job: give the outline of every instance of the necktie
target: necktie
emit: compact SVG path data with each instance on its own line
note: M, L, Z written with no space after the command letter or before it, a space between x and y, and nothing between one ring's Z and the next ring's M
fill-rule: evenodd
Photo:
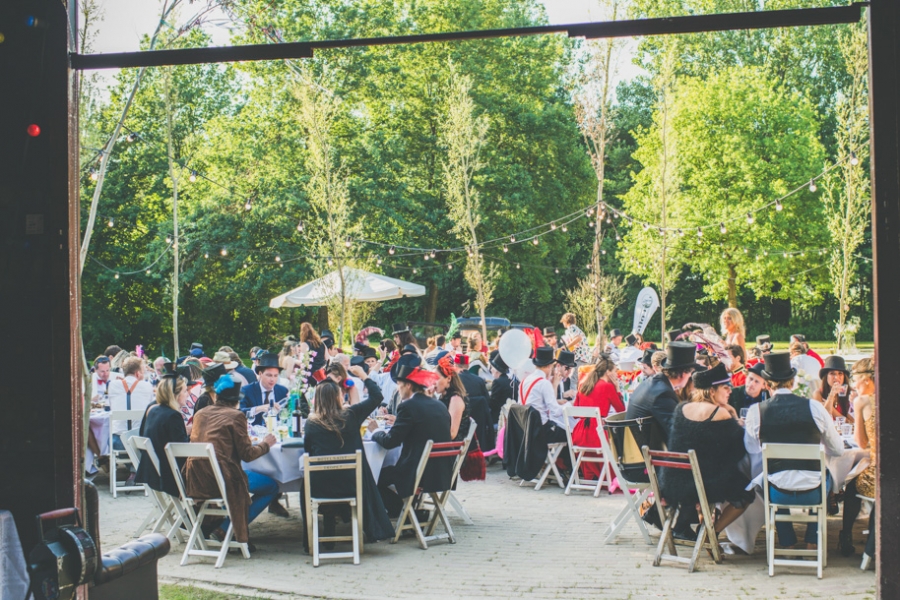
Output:
M272 402L270 398L271 391L266 391L265 394L265 404L269 404L270 408L272 407Z

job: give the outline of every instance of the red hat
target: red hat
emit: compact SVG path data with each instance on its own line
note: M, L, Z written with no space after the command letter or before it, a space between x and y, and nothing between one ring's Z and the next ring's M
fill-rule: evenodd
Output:
M459 353L454 356L454 362L457 366L464 367L468 367L469 363L469 359L468 355Z
M453 360L448 352L448 354L446 354L438 360L438 369L445 377L449 377L456 373Z
M411 382L426 388L436 384L439 379L439 374L418 367L413 367L403 366L398 371L397 380Z

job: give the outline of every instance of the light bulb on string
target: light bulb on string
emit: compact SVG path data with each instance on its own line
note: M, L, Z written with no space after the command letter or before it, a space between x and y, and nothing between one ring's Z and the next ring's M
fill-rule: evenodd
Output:
M349 237L345 242L345 244L344 244L346 248L350 248L351 246L351 241Z
M554 221L554 223L551 223L551 230L555 230L557 229L557 225Z
M779 212L783 210L783 206L780 201L781 200L776 200L775 205L775 210Z
M119 273L117 273L119 272L115 273L114 277L115 279L119 279L120 277Z
M393 246L392 245L389 249L388 253L391 255L394 255L395 253L395 247Z
M697 232L698 237L702 237L703 236L703 232L701 227L698 227Z
M227 248L223 247L220 252L221 256L227 256L228 253Z
M601 250L601 254L606 255L606 251L607 250L603 249Z
M721 224L720 222L720 232L721 234L725 234L727 233L727 229L723 221Z
M557 268L555 268L555 273L558 274L559 274L559 269Z
M615 237L616 241L621 241L621 238L619 234L618 235L617 233Z
M243 269L246 269L247 268L247 264L245 263L243 263L242 266Z
M852 166L855 166L859 164L859 160L855 152L851 151L850 155L850 159L849 161Z
M470 258L471 257L473 256L473 252L471 247L467 248L467 254Z
M448 270L452 270L453 268L453 264L448 264Z
M594 222L592 219L588 224L589 228L593 228L594 226Z
M208 259L209 257L208 251L204 253L204 258Z
M165 241L167 244L171 244L172 241L171 237L167 236L165 239Z
M302 220L301 218L296 228L298 232L302 232L304 229L304 224Z
M436 254L436 252L433 248L430 253L430 257L433 258L435 258Z
M333 265L333 259L329 257L327 260L327 264L330 266Z
M686 234L685 233L682 229L678 229L677 231L677 235L681 237L682 237Z
M382 265L383 259L379 256L376 261L377 265Z
M148 275L151 275L151 271L152 270L148 269L144 272Z
M754 222L754 218L751 212L748 212L747 215L747 223L752 225Z
M516 239L514 235L511 235L509 239L511 243L515 243Z
M503 247L503 252L506 253L508 252L508 246L504 244Z
M567 232L567 226L565 225L562 226L562 231L565 232Z
M538 245L539 243L539 239L538 237L534 237L532 240L533 245Z
M252 202L249 198L245 203L244 207L245 211L250 211L252 208Z
M196 170L192 170L190 171L189 180L191 183L196 182L197 178L197 174L198 175Z
M809 187L810 192L814 192L813 193L817 191L817 187L815 183L815 180L810 180Z
M415 268L413 268L412 271L413 274L416 274L417 273L417 269Z
M279 255L276 255L274 259L276 263L281 262L281 259Z
M108 227L112 228L113 226L114 228L114 221L112 217L110 217L108 221Z
M521 268L520 263L516 263L516 269L520 269Z
M649 229L649 225L648 223L644 223L643 226L644 231L647 231Z
M588 219L589 218L592 216L592 209L588 209L589 210L586 210L585 215Z
M89 172L89 178L93 181L97 181L99 177L99 173L93 168L91 168Z
M126 140L128 143L132 143L136 141L138 137L136 133L132 132L131 132L126 136Z
M664 236L665 234L665 232L663 228L661 227L658 228L658 233L660 236Z
M428 261L430 257L427 253L423 255L424 260Z

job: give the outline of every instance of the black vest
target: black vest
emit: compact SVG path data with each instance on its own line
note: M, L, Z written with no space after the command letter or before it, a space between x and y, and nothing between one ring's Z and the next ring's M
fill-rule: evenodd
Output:
M761 443L810 444L821 444L822 435L811 413L809 399L790 394L776 394L768 401L760 403L760 423L759 438ZM769 461L769 474L790 470L819 471L820 467L818 461L800 460L773 460Z

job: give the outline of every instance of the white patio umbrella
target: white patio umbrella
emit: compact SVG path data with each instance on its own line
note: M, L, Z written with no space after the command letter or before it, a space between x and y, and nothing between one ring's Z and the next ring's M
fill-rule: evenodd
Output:
M343 295L341 273L334 271L322 277L276 297L271 300L269 306L273 308L285 308L305 306L321 306L327 304L329 298L342 297L347 300L362 302L375 302L401 298L422 296L426 294L425 286L420 285L350 267L342 267L344 289Z

